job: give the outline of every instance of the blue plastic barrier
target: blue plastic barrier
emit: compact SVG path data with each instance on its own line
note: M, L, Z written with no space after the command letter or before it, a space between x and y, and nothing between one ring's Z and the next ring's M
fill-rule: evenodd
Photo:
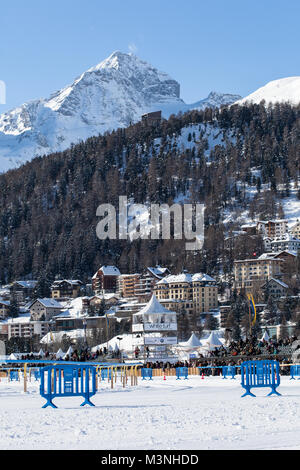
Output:
M96 368L88 365L70 365L58 364L44 367L40 369L41 374L40 395L46 399L47 401L43 408L50 406L54 408L57 408L52 401L55 397L64 397L83 396L85 401L80 406L88 405L93 406L95 405L90 401L90 397L96 394ZM92 379L90 385L90 378Z
M103 368L105 369L101 369L101 380L107 379L111 380L112 374L112 369L110 368Z
M175 380L180 380L180 377L185 377L183 378L188 379L188 368L186 367L177 367L176 370L176 375L177 379Z
M255 397L255 395L249 391L252 388L260 388L271 387L271 392L267 395L269 396L273 394L280 395L275 389L280 385L280 367L278 361L269 361L246 361L241 364L241 383L242 387L247 391L242 397L249 395Z
M290 368L290 376L291 376L290 380L295 380L295 376L299 377L298 378L299 381L300 379L300 365L291 365Z
M152 380L152 368L142 368L141 371L142 380L146 380L146 378L149 378L147 379Z
M9 373L9 380L11 381L16 380L14 381L18 381L20 380L19 375L19 371L17 370L10 370Z
M231 379L235 379L236 371L236 367L234 366L222 366L222 371L223 379L226 379L227 377L227 376L231 375Z
M40 369L35 369L33 370L34 376L36 381L40 380L41 376Z

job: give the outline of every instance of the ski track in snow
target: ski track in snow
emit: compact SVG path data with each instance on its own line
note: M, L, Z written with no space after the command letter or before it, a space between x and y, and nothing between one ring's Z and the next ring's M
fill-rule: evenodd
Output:
M0 408L0 449L73 449L110 450L143 449L147 450L220 449L300 449L300 381L290 381L288 377L282 377L280 386L278 390L283 396L266 397L270 389L254 389L257 398L248 397L240 398L243 393L239 377L234 380L224 380L220 377L210 377L203 380L199 377L192 377L187 380L176 381L176 377L168 377L165 382L162 377L155 377L152 382L139 380L138 387L130 387L130 381L124 390L119 381L112 391L108 382L102 382L97 393L92 399L95 407L80 407L82 397L66 398L57 398L53 401L59 408L41 408L45 401L39 394L39 382L28 383L29 394L22 391L23 383L7 382L4 378L0 383L1 410Z

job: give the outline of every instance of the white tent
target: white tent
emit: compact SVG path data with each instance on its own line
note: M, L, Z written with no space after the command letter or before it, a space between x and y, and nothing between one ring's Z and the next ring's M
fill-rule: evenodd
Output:
M73 352L73 348L70 346L67 351L66 354L70 356Z
M223 345L221 341L219 339L217 334L216 334L213 330L206 341L205 340L204 347L210 351L214 350L214 349L222 346Z
M44 357L45 355L44 351L41 349L40 350L38 354L39 356Z
M178 355L179 359L182 360L189 360L191 356L189 355L193 354L193 356L198 357L199 355L199 348L201 348L202 344L198 338L193 332L192 334L188 341L184 342L182 342L178 344L172 348Z
M133 315L133 322L134 324L142 322L147 323L147 322L154 323L160 323L163 321L166 323L176 323L176 312L167 309L159 302L154 294L153 294L150 301L139 311Z
M17 360L17 358L12 352L9 356L9 359L12 360Z
M193 332L192 334L188 341L180 343L179 346L180 347L186 350L193 350L198 348L202 346L202 344L198 338Z
M61 349L60 347L56 354L56 359L62 358L66 355L65 354Z
M72 355L73 351L72 347L70 346L67 351L64 355L63 359L64 358L65 359L67 355L70 357Z
M261 341L266 340L264 341L269 341L270 339L269 335L268 334L266 329L261 339Z

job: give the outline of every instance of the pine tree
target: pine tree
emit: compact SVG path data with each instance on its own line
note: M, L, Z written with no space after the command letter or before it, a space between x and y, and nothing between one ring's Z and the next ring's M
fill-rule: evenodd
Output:
M51 283L46 273L42 272L37 281L38 281L35 290L35 298L49 298L51 294L51 290L50 289Z
M209 314L207 315L206 316L204 325L204 329L207 330L211 331L216 330L219 328L219 323L217 319L216 319L214 315L210 314Z
M12 295L10 302L9 309L9 316L13 318L14 318L18 317L19 313L19 309L17 300L15 295Z

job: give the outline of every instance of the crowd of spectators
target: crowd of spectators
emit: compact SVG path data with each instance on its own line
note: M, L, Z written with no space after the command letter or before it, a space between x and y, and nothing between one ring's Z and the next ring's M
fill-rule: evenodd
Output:
M159 368L166 369L180 367L203 367L202 371L204 375L221 373L221 367L227 365L240 365L244 360L251 359L271 359L280 361L282 364L290 362L292 349L291 346L297 339L295 336L290 338L277 340L271 339L267 341L258 339L253 337L235 342L231 342L228 346L222 346L206 353L205 356L200 354L196 359L192 359L188 361L167 362L155 361L151 362L147 361L144 365L155 369ZM62 357L57 357L56 354L46 351L43 356L31 353L22 355L18 357L23 360L68 361L73 361L80 362L105 360L109 358L120 360L120 351L108 351L106 346L93 352L88 348L80 350L75 349L70 355L66 355ZM145 354L140 355L140 351L137 347L134 352L134 357L143 361ZM146 356L148 359L149 353L148 349Z
M74 361L78 362L95 361L107 358L108 354L107 348L103 347L93 352L88 348L80 350L75 349L71 354L67 354L59 358L56 353L47 351L42 355L32 353L28 354L24 354L18 357L22 360L36 360L59 361ZM109 351L109 358L120 358L120 351Z
M156 369L158 368L167 369L181 367L202 367L201 374L208 375L220 375L222 372L222 366L235 365L239 365L246 360L264 359L277 360L282 364L287 364L291 362L292 344L298 339L294 337L278 340L272 339L268 341L264 340L260 341L254 337L249 339L230 343L228 347L222 346L214 350L209 352L204 356L200 354L198 358L187 361L179 361L172 363L169 362L165 363L159 361L153 362L147 362L146 366ZM283 374L290 373L286 367L281 369Z

